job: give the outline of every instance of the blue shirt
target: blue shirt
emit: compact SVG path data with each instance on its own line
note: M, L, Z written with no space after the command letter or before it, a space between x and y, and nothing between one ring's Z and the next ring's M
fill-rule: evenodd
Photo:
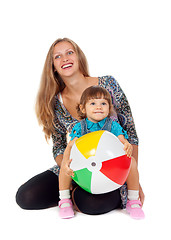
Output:
M112 121L111 132L112 133L116 136L118 137L120 135L124 135L125 138L128 139L128 137L127 133L121 126L118 122L114 121ZM92 132L97 131L102 129L106 121L106 118L105 118L102 120L96 123L95 123L91 121L87 119L89 118L86 118L87 128ZM78 138L82 136L81 131L81 124L80 122L78 123L74 126L70 135L71 136L71 140L72 140L76 137Z

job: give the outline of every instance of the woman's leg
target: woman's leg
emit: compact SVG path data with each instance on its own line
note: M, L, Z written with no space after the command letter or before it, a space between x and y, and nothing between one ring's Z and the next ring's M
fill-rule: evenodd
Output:
M56 175L52 172L48 170L32 178L20 187L17 192L16 197L16 201L19 206L24 209L30 209L28 210L39 209L43 209L56 206L58 205L59 197L58 176Z
M121 203L120 190L118 189L114 191L108 193L102 194L92 194L87 192L80 187L78 186L73 190L72 195L72 199L77 210L83 213L93 215L103 214L109 212L113 210L121 207Z

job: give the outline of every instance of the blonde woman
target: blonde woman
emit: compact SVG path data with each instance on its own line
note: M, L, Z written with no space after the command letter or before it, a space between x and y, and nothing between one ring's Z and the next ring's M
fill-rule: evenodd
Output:
M92 77L89 74L88 67L85 55L76 43L66 37L62 39L57 39L51 46L47 55L43 71L36 103L36 112L39 124L43 127L46 139L52 138L53 142L53 155L56 162L56 165L48 170L34 177L20 187L16 195L16 200L19 206L24 209L42 209L57 206L59 201L59 187L58 178L64 151L67 145L67 134L71 132L74 125L80 121L76 108L80 100L81 95L85 89L91 86L96 85L103 87L110 93L114 107L114 114L110 117L119 122L123 129L127 131L128 137L128 141L133 145L133 156L138 162L138 140L132 115L129 104L125 95L117 82L112 76ZM100 214L105 213L117 208L125 208L127 200L127 189L125 184L119 189L109 193L94 195L85 191L73 183L72 198L76 209L87 214ZM139 184L139 195L142 205L144 201L144 194Z

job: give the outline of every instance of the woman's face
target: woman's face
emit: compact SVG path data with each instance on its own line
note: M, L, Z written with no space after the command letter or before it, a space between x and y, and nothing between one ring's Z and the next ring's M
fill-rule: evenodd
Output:
M79 66L78 57L76 53L72 44L66 41L62 41L64 42L60 42L55 45L53 53L53 60L54 66L59 75L63 78L68 77L70 77L75 73L79 71Z

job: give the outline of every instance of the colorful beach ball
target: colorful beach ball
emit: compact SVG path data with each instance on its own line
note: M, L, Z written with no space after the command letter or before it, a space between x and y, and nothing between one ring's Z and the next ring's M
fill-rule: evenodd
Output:
M123 149L123 145L116 136L111 133L107 131L100 130L95 132L89 133L77 139L72 147L71 152L70 158L72 161L70 167L74 172L73 180L81 187L85 190L91 193L96 194L106 193L117 189L122 186L125 182L129 173L131 158L129 158L125 155L125 151Z

